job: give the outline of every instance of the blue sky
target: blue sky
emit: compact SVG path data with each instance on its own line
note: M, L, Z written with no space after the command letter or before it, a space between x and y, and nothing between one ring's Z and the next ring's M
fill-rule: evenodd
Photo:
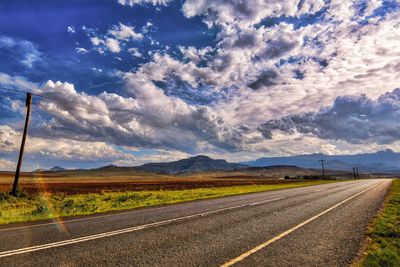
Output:
M396 1L296 0L283 2L274 0L226 1L185 0L23 1L1 1L0 11L0 86L33 92L46 98L34 97L31 122L24 163L25 170L56 165L71 168L90 168L110 164L132 166L147 162L170 161L198 154L235 161L245 161L264 156L280 156L309 153L346 154L373 152L389 148L400 152L399 112L400 50L400 3ZM0 91L0 170L14 170L24 121L24 94Z

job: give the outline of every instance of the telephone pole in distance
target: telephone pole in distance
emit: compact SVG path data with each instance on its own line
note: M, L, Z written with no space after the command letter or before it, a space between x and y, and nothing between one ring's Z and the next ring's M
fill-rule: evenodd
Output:
M322 159L318 160L321 162L322 168L322 177L325 178L325 173L324 162L327 160Z

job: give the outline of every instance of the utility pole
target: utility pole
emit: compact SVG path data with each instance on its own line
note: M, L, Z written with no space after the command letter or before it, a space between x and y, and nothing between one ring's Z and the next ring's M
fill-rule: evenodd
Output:
M326 160L322 159L318 160L321 162L322 166L322 177L325 178L325 174L324 163Z
M355 178L356 180L356 168L353 167L352 169L353 171L353 175L352 175L354 180Z
M356 173L358 179L359 177L359 171L357 166L356 168Z
M30 115L31 111L32 95L31 93L27 93L26 100L26 104L27 110L25 123L23 136L21 144L19 156L16 170L14 182L13 187L11 193L12 195L16 196L18 183L22 161L25 143L27 134L27 130L28 128Z

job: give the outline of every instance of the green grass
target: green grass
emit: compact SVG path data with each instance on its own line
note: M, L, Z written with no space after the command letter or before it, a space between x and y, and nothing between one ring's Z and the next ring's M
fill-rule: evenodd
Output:
M136 208L201 199L265 191L321 184L335 182L333 181L312 181L308 182L299 182L287 184L265 185L253 185L212 188L205 188L185 190L167 191L150 191L128 192L111 192L95 194L67 195L48 195L48 201L54 209L55 213L60 217L91 214L117 210ZM22 192L18 197L14 197L6 193L0 193L0 224L41 220L53 218L50 212L52 208L46 205L45 201L41 195L24 195Z
M368 248L364 259L360 266L380 267L389 266L400 266L400 254L399 256L400 248L400 179L394 179L389 192L389 198L383 212L378 216L374 222L374 226L367 232L367 234L371 242Z

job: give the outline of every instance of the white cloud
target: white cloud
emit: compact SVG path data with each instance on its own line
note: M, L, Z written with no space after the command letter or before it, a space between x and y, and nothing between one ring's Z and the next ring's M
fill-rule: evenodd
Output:
M147 163L151 163L168 162L175 161L187 158L191 156L193 155L191 155L180 151L172 150L164 150L162 149L157 151L157 154L154 154L144 155L135 159L137 160L136 165L141 165Z
M204 141L221 149L230 150L240 149L244 144L245 137L220 118L209 108L205 106L193 107L179 99L167 96L151 82L144 81L140 76L127 75L125 89L132 97L126 98L105 92L98 96L92 96L76 92L72 84L58 82L54 83L50 81L45 85L41 94L50 98L73 101L78 106L73 106L65 102L57 103L40 101L39 108L55 118L51 121L33 128L30 132L35 136L57 136L74 140L91 141L101 141L120 146L129 146L161 149L165 148L186 151L195 151L199 149L198 142ZM89 109L81 108L82 105L89 106Z
M300 1L301 5L299 5L299 0L288 0L283 2L280 0L258 0L248 1L234 0L230 1L218 0L213 1L201 0L186 0L182 8L184 15L190 18L191 17L203 15L203 20L210 27L214 25L220 25L228 32L232 31L236 27L243 29L254 25L261 22L261 20L267 17L274 17L287 16L285 17L298 16L308 13L314 13L323 7L324 0Z
M100 72L99 73L103 72L103 70L99 68L93 67L92 70L96 72Z
M26 104L19 100L10 100L11 106L11 110L14 112L19 112L20 114L24 114L26 109L25 105Z
M200 151L221 155L227 151L231 158L250 157L241 149L261 153L275 153L290 154L296 151L312 152L318 148L330 153L347 151L346 144L351 140L319 140L325 137L320 133L319 137L291 125L287 130L284 125L273 125L271 120L297 114L311 112L316 116L321 106L331 106L338 96L365 94L373 101L386 91L390 91L399 86L400 78L400 39L397 33L400 28L400 13L396 11L370 19L371 24L360 23L382 5L382 1L368 1L364 13L353 0L333 0L326 4L321 0L299 1L292 0L283 2L278 0L227 1L185 0L181 11L189 18L199 16L209 27L216 26L213 30L219 30L213 47L179 47L180 55L176 57L166 49L148 52L152 59L130 73L125 73L125 92L132 97L122 97L115 94L104 93L98 96L90 96L83 93L77 93L73 85L64 83L50 83L43 88L45 93L55 97L60 94L67 99L102 110L106 114L97 114L72 106L42 102L40 107L55 118L43 128L45 133L56 132L74 139L95 142L102 140L112 144L151 148L180 150L189 153ZM92 29L84 28L96 51L118 53L124 50L139 58L143 54L129 43L146 38L144 34L151 25L142 26L141 32L135 32L135 28L119 23L103 34L98 34ZM257 130L260 124L270 121L269 127L282 128L294 134L274 134L273 140L265 140ZM121 1L120 4L132 6L138 4L166 5L168 1ZM381 139L364 138L370 143L363 151L385 145ZM13 39L3 39L3 47L13 46ZM347 144L352 149L362 151L358 144ZM323 14L313 16L323 8ZM389 120L381 119L382 123L388 124ZM267 126L263 134L269 136Z
M67 32L71 33L75 33L75 30L73 26L68 26L67 28Z
M144 38L143 33L137 32L134 31L135 27L125 25L119 22L119 25L114 25L108 30L106 34L102 35L96 34L95 29L85 28L86 33L90 39L91 43L95 46L94 50L102 54L107 50L113 53L119 53L125 47L127 43L140 40Z
M245 134L249 137L260 124L271 119L301 112L315 112L322 106L330 105L338 96L366 94L373 99L386 91L398 87L400 80L399 70L400 40L396 35L396 29L399 29L399 12L395 11L370 24L359 24L357 17L360 11L353 1L332 1L326 5L323 0L307 1L263 1L196 1L186 0L182 8L184 14L188 17L200 16L208 26L218 25L221 30L217 36L217 46L210 48L179 47L184 59L179 60L163 52L153 52L153 60L143 65L134 73L134 77L149 83L154 80L168 84L163 90L169 93L168 85L173 85L176 96L185 99L185 93L202 92L204 97L209 93L204 87L215 92L210 109L236 130L245 124L250 130ZM323 15L296 25L283 19L271 25L262 25L267 17L273 21L279 17L292 17L292 21L301 20L304 14L313 14L325 7ZM261 149L272 141L263 141L255 135L251 149ZM381 5L381 1L374 1L368 4L363 16L369 15ZM307 146L304 141L298 140L299 145Z
M110 51L114 53L119 53L121 50L120 45L118 41L118 40L111 38L107 38L105 42L105 44Z
M129 48L128 51L129 53L136 57L141 57L143 56L142 53L141 54L138 48Z
M26 40L16 39L6 36L0 36L0 50L4 50L10 52L8 53L16 54L16 60L19 60L19 62L29 68L33 68L33 64L41 60L42 53L38 50L37 45L31 42Z
M367 2L367 6L365 10L363 15L366 16L371 16L376 9L382 6L382 1L380 0L371 0Z
M77 140L72 140L68 138L54 138L36 137L29 134L26 142L25 153L29 155L36 155L40 157L48 157L53 159L74 160L83 160L87 161L104 160L109 160L118 161L116 160L135 162L135 157L131 154L123 152L104 142L88 142ZM22 132L14 130L14 129L6 125L0 125L0 148L3 153L15 152L19 149Z
M5 159L0 159L0 171L8 171L15 170L16 166L16 163L10 161Z
M117 39L119 40L128 41L129 39L138 40L142 39L143 38L143 34L139 33L136 33L134 30L135 27L131 27L120 23L119 26L114 26L113 29L109 30L108 33L113 36Z
M102 43L104 43L104 41L100 39L96 36L91 38L90 39L93 45L97 46L101 44Z
M21 89L32 90L38 90L39 88L39 86L35 83L28 81L24 78L19 76L11 76L5 73L1 73L0 71L0 85L4 86L5 87L17 87Z
M86 54L90 52L86 49L84 48L78 48L77 46L76 51L78 54Z

